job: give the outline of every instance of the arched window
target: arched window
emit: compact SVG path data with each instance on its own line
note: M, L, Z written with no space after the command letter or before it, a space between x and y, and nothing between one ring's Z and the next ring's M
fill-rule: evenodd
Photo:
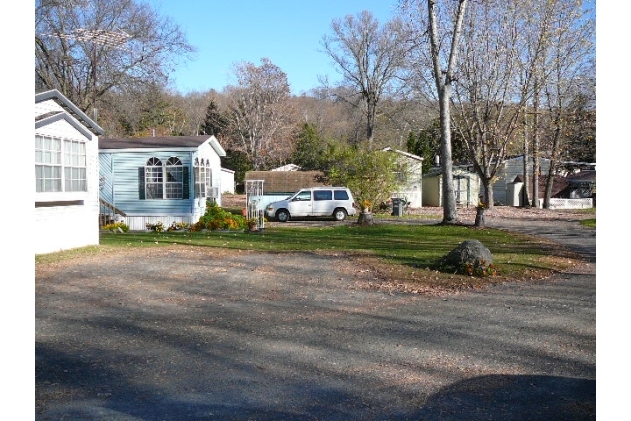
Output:
M180 159L176 157L169 157L164 165L158 157L153 157L148 159L144 167L139 167L138 179L139 181L138 189L139 193L139 199L189 199L190 195L189 167L184 165Z
M196 159L195 162L195 169L194 167L195 175L195 197L202 198L206 197L206 165L204 160L202 157L201 162Z
M170 157L166 163L165 170L166 174L165 191L165 199L183 199L183 168L182 163L178 157Z
M145 183L146 199L163 199L163 180L164 182L162 162L157 157L152 157L147 161L145 169Z

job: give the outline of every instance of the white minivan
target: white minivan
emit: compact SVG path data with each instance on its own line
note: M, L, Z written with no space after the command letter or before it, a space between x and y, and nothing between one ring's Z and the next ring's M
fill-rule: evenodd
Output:
M315 187L301 189L286 199L269 204L265 210L266 216L270 219L274 219L281 222L286 222L292 218L313 217L325 217L330 216L338 221L342 221L348 216L356 215L356 210L354 200L351 192L348 188L342 187Z

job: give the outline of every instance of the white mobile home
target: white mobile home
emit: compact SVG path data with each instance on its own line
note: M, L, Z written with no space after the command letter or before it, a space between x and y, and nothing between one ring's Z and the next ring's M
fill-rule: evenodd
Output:
M523 183L524 164L523 159L523 154L506 160L498 171L495 183L493 185L493 197L495 204L513 206L519 206L523 205L523 197L521 189L526 187L522 184L516 183L515 180L520 176ZM550 160L545 158L540 158L539 162L540 168L540 174L547 174L550 166ZM532 161L528 163L530 177L533 175L533 164ZM529 180L530 186L530 191L532 191L532 178ZM481 186L482 193L485 187Z
M34 244L36 254L48 253L68 249L99 244L99 228L98 224L99 200L98 138L104 131L56 89L35 95L35 225L34 230L37 234Z
M397 191L391 192L390 196L405 199L410 208L421 208L423 205L423 179L422 168L423 158L417 155L387 147L383 151L397 154L397 162L399 169L397 173Z

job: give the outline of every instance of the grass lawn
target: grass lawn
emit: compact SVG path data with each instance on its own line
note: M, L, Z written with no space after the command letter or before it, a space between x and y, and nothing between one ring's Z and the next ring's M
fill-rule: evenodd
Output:
M46 263L104 251L112 249L180 245L240 250L253 250L275 252L310 252L342 255L377 274L379 279L377 287L392 288L409 291L450 290L477 288L490 284L511 280L526 280L543 278L558 270L564 269L577 263L573 255L558 246L535 237L508 233L504 231L492 229L481 230L463 226L422 225L406 224L376 224L368 227L353 225L318 227L270 227L256 233L236 231L184 232L151 232L101 233L100 246L36 256L36 262ZM490 249L498 272L496 276L482 278L438 272L432 268L438 259L468 239L477 239Z

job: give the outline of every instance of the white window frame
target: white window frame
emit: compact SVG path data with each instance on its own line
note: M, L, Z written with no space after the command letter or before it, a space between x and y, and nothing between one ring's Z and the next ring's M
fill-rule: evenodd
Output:
M195 198L203 198L207 197L206 192L207 194L206 183L206 174L207 168L204 159L201 159L201 163L197 158L195 161L195 174L194 172L195 180Z
M171 156L167 160L165 164L158 157L152 157L147 160L145 167L145 200L184 199L184 166L179 158L175 156Z
M164 193L164 171L162 161L156 157L152 157L147 160L145 167L145 199L163 199Z
M183 199L183 166L181 161L179 158L172 156L166 162L164 174L165 174L164 181L165 185L163 190L165 199Z
M39 194L62 193L84 193L88 191L87 168L87 146L85 141L44 135L36 133L35 138L35 176L36 182L35 191Z
M205 169L206 169L205 179L206 191L206 197L215 197L212 193L212 171L210 167L210 162L208 161L207 160Z

